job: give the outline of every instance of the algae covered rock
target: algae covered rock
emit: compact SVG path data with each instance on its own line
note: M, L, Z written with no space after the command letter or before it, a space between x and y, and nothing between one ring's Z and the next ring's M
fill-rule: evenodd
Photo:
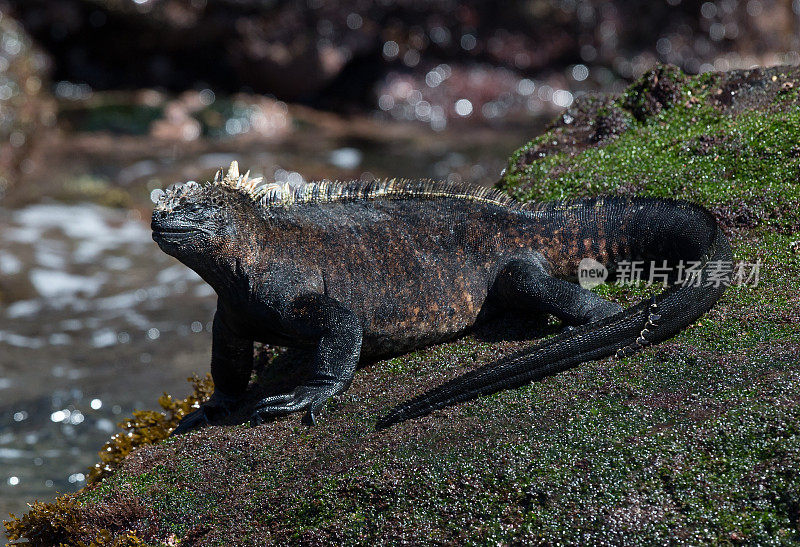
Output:
M500 323L460 340L372 364L359 371L349 391L328 405L318 427L306 428L296 415L259 426L217 426L132 450L103 480L9 524L16 534L43 545L67 528L77 532L72 541L137 541L183 545L346 544L608 544L791 543L800 541L800 324L800 256L797 252L800 110L797 99L797 69L780 68L691 77L663 67L641 79L620 96L586 99L562 115L550 130L516 152L500 185L523 199L628 192L689 198L713 208L730 230L736 258L758 275L730 288L711 312L678 336L630 358L595 361L534 384L465 403L376 433L374 422L387 408L465 371L501 359L555 329L553 325ZM647 288L602 287L605 295L624 303L640 299ZM268 361L261 383L280 380L266 378L290 357L280 356ZM599 120L607 130L596 136Z
M797 199L800 150L800 109L798 102L800 71L796 66L705 74L689 78L674 67L658 67L644 76L618 97L582 97L554 123L550 130L513 153L499 186L521 199L550 199L606 193L622 193L690 199L713 209L727 226L735 227L768 224L781 232L796 228L800 217L792 202Z

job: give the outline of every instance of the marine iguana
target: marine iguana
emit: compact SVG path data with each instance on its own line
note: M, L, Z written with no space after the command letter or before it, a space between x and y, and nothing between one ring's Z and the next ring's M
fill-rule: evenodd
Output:
M213 182L202 185L192 182L168 190L159 200L152 215L153 238L163 250L196 271L217 292L218 302L213 324L211 371L216 390L208 402L182 420L174 433L183 433L234 409L247 388L253 365L253 341L282 346L315 348L311 379L290 392L258 401L252 421L255 425L274 416L305 410L303 423L314 424L325 401L349 388L360 357L392 355L461 336L482 320L500 314L552 314L568 325L564 331L500 365L486 365L399 406L377 422L380 428L485 394L522 385L589 360L628 355L643 347L668 339L706 312L723 293L731 272L718 267L732 259L729 243L710 212L686 201L627 197L603 197L523 204L498 191L455 184L409 180L339 183L321 181L294 188L241 175L235 161L225 175L220 169ZM621 261L643 260L674 267L684 260L700 263L694 283L679 283L673 274L670 288L625 310L574 283L579 264L584 257L596 260L613 271Z

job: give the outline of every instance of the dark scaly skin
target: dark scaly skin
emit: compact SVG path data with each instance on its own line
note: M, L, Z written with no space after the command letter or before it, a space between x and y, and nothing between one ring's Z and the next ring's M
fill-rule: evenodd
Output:
M730 249L712 216L700 207L681 201L628 198L603 198L521 205L438 195L346 200L262 208L235 187L196 184L168 193L152 214L153 237L162 249L195 270L219 295L214 321L211 371L217 389L210 401L182 421L175 433L185 432L234 409L246 390L252 369L253 341L288 347L316 348L312 378L292 392L260 400L252 420L255 424L286 413L305 410L304 423L313 424L326 400L348 388L360 358L392 355L461 336L479 322L498 314L553 314L572 328L501 367L484 367L398 407L377 423L380 428L476 396L519 385L588 360L630 353L642 346L669 338L710 308L725 288L673 287L652 301L624 310L573 283L581 258L593 258L613 271L620 260L666 260L673 265L680 260L731 260Z

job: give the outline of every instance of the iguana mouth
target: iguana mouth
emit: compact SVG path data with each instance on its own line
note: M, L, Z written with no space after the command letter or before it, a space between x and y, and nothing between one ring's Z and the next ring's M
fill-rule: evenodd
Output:
M203 232L203 230L194 227L182 226L171 226L167 227L153 227L153 238L183 239L197 235Z
M196 228L186 227L169 227L156 229L153 231L155 232L168 234L169 233L184 233L197 232L202 231Z

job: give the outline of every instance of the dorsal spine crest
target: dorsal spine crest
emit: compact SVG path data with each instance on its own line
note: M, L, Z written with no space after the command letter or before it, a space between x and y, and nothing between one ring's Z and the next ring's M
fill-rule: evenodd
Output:
M263 183L262 176L250 180L248 172L240 176L238 162L233 161L225 175L221 169L217 172L212 183L242 192L255 204L265 209L276 207L287 207L298 204L367 200L423 198L449 198L492 203L503 206L522 209L528 207L505 194L491 188L451 182L438 182L430 180L397 179L343 182L326 180L293 186L286 183Z

